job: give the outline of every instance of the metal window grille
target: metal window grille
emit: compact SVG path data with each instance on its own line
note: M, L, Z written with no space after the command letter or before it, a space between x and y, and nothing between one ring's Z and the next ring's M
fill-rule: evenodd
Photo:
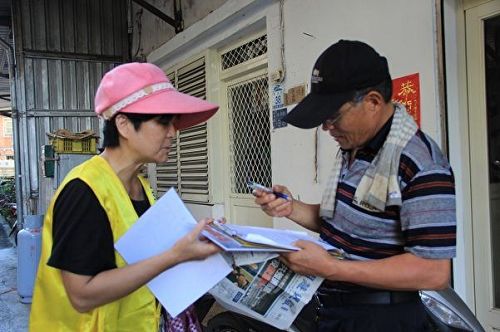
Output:
M157 189L159 197L171 187L175 188L180 195L185 201L199 202L209 202L208 148L206 123L180 131L174 141L167 162L157 165ZM205 99L206 95L205 64L205 59L201 58L167 75L179 91L194 96Z
M230 68L254 58L267 53L267 35L264 35L229 51L221 55L222 61L222 69L224 70Z
M230 153L231 189L233 194L246 194L251 192L246 184L247 180L258 182L266 186L271 186L271 157L270 134L270 124L268 99L268 81L267 74L243 82L228 87L228 101L230 133Z

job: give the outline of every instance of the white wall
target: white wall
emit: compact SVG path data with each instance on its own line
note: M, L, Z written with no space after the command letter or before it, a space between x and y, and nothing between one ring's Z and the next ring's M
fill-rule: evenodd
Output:
M224 208L221 204L207 205L206 205L187 203L186 206L190 212L196 220L200 220L207 217L219 218L224 217Z
M133 35L131 48L134 59L139 58L157 48L176 35L175 28L135 2L132 2L132 12L129 20L132 30ZM180 1L184 28L188 28L228 0L204 0L202 1ZM175 0L148 0L147 2L171 18L175 17L173 10L173 4Z

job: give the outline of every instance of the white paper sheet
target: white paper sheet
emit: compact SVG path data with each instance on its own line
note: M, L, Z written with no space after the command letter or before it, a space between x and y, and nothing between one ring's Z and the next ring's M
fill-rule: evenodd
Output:
M215 222L209 226L205 228L202 232L205 236L219 246L225 251L232 252L244 252L248 251L259 252L279 252L300 250L293 243L299 240L307 240L321 246L328 251L332 251L336 250L333 246L317 237L310 236L305 232L290 230L276 229L265 227L260 227L230 224L222 224Z
M115 247L129 265L160 253L172 247L175 242L194 228L196 221L173 189L170 189L150 208L140 218L115 244ZM171 316L175 317L193 303L233 270L220 254L215 254L202 261L194 261L182 263L163 272L147 284L150 289Z
M326 242L316 237L310 236L306 232L291 230L278 229L263 227L259 227L240 225L227 225L226 227L232 230L242 238L248 241L268 245L273 245L293 250L297 250L299 249L292 244L298 240L305 240L313 242L318 245L322 246L326 250L333 250L335 248Z

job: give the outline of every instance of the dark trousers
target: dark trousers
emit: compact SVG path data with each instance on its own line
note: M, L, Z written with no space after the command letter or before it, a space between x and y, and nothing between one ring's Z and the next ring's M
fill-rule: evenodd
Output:
M420 300L410 302L385 304L355 304L324 307L318 310L318 332L324 332L395 332L432 331L427 319L427 315L424 306Z

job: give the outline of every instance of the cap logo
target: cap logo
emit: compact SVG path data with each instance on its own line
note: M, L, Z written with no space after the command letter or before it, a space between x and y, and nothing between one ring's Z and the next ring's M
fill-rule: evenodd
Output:
M323 77L319 76L320 74L319 70L318 69L314 69L312 73L311 79L311 83L319 83L323 81Z
M109 120L115 114L129 105L158 91L165 90L175 89L171 83L167 82L154 83L156 84L149 85L127 96L105 110L100 116L106 120Z

